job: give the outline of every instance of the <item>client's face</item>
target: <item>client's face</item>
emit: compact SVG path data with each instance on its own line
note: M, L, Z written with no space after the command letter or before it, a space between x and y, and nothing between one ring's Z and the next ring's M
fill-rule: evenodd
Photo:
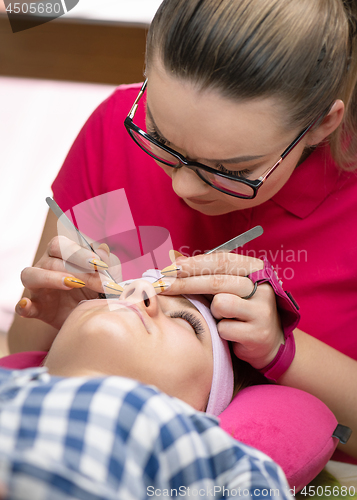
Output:
M143 280L137 280L126 288L120 299L94 300L83 302L71 313L54 341L45 363L51 374L63 376L89 376L114 375L134 378L146 384L152 384L168 394L182 399L197 409L204 411L206 406L212 382L213 368L213 359L211 337L207 324L199 312L188 300L181 296L157 296L151 284Z

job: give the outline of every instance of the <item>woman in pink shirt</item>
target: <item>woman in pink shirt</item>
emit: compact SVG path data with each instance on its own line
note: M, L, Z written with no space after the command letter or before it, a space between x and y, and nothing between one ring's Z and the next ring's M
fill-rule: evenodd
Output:
M278 383L303 389L320 398L332 409L340 423L357 430L357 403L353 381L357 378L357 318L355 202L357 194L356 160L357 156L356 111L357 48L356 31L357 1L312 0L164 0L148 32L146 84L121 87L97 109L81 131L53 185L54 197L64 211L90 199L123 188L136 226L158 226L170 232L174 248L191 258L177 260L179 275L164 294L201 293L214 295L210 309L219 321L219 335L233 342L234 353L260 371L277 362L284 337L272 288L266 284L247 291L247 274L263 269L263 256L272 263L300 306L301 323L294 333L296 353L278 376ZM24 326L18 317L9 334L10 350L48 349L64 317L83 296L104 290L98 275L86 273L93 255L86 249L71 260L84 272L70 274L86 283L86 288L71 290L62 280L69 275L61 258L68 243L59 244L55 217L49 215L36 259L37 264L23 273L23 283L32 294L17 306L18 315L45 320ZM248 245L238 254L199 255L257 224L264 226L264 235ZM357 458L357 431L343 450Z

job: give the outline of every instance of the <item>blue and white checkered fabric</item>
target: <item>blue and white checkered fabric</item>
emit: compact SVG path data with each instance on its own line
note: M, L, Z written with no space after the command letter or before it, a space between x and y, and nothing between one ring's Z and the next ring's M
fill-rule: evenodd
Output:
M49 376L44 367L24 370L12 371L0 369L0 481L7 487L9 500L62 500L66 499L95 500L139 500L153 497L224 498L248 497L290 499L287 483L281 470L265 455L247 446L238 443L218 427L217 419L196 411L181 401L161 393L156 388L143 385L133 380L119 377L93 378L59 378Z

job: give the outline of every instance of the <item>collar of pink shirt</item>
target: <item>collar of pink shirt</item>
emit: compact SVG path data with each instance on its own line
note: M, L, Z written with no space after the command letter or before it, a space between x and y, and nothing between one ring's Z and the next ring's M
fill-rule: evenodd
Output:
M272 199L277 204L294 215L302 219L307 217L334 191L347 181L353 174L349 172L345 172L338 168L331 156L329 145L324 145L317 148L310 155L302 164L297 167L293 174L284 186Z

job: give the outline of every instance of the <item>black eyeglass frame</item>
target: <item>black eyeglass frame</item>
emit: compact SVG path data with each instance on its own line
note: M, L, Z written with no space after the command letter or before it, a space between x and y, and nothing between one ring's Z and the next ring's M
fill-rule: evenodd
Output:
M180 153L167 146L162 144L133 123L133 119L137 110L139 102L147 87L148 79L146 79L143 84L136 99L132 107L124 121L124 124L130 136L139 147L147 154L156 160L172 168L181 168L183 165L192 170L206 183L215 189L228 195L243 199L254 199L262 185L288 155L302 139L306 134L320 118L319 118L306 127L299 134L284 151L277 162L263 173L257 180L251 180L242 178L238 179L234 176L224 173L198 162L188 160ZM253 190L252 196L230 192L214 185L206 179L200 173L200 169L227 179L247 185ZM173 166L157 156L144 149L131 132L131 129L159 148L175 157L181 164L177 166Z

